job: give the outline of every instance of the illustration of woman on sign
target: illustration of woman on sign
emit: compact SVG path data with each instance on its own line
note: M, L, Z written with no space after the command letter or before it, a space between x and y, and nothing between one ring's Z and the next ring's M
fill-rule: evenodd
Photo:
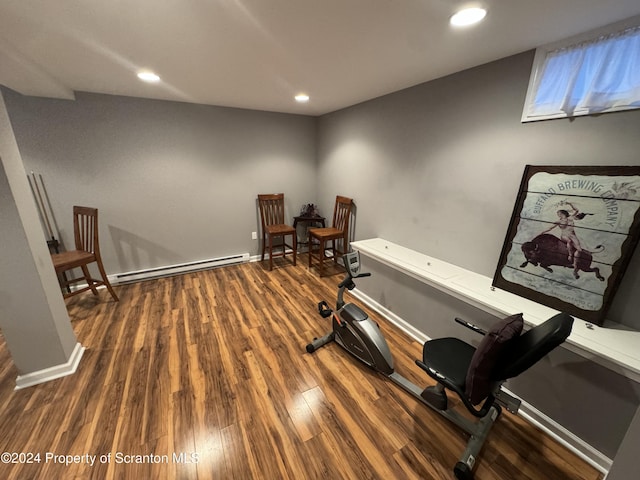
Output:
M568 254L568 260L576 267L580 256L583 250L580 242L575 231L575 219L580 220L584 218L587 214L581 212L571 203L567 201L563 201L558 205L568 205L571 210L559 209L557 213L559 219L548 228L542 232L543 234L549 232L557 227L560 229L560 239L566 243Z

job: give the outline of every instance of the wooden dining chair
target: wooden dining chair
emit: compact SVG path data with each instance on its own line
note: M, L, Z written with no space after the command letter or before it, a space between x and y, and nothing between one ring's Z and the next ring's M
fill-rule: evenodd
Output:
M63 287L86 280L87 286L76 289L68 290L62 294L66 298L91 290L94 295L98 294L97 286L105 285L114 300L118 302L118 298L111 285L105 272L100 254L98 228L98 210L94 208L78 206L73 206L73 215L75 250L51 254L52 259L56 273L61 274L67 271L79 268L82 270L83 277L73 278L68 280L64 276ZM87 266L95 262L102 278L101 280L93 279Z
M276 194L258 194L258 200L261 218L262 234L262 250L261 261L264 261L265 254L268 239L269 261L269 272L273 267L273 258L278 257L285 257L287 253L287 247L292 248L293 258L293 265L296 265L297 245L297 237L296 230L291 226L285 223L284 216L284 193ZM276 246L273 243L274 238L281 238L282 242ZM291 245L286 244L286 236L291 235L292 239ZM274 247L277 249L282 248L281 252L274 251Z
M317 257L319 261L319 275L323 276L325 257L325 252L330 251L332 252L334 263L337 263L338 257L348 252L349 244L349 225L353 201L352 199L342 196L337 196L334 208L332 226L324 228L309 228L309 240L310 244L309 253L309 267L312 268L312 260L315 256L313 250L313 239L319 246L317 253ZM329 241L331 242L331 247L326 247Z

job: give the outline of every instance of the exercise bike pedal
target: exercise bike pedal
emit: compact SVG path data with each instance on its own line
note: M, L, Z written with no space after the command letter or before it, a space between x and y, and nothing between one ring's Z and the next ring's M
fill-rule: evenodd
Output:
M333 311L329 306L327 302L323 300L323 301L319 302L317 306L319 314L324 318L326 318L330 317L333 312Z

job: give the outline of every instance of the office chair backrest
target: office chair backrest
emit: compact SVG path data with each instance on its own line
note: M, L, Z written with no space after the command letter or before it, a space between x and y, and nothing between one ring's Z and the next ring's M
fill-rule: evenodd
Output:
M503 351L491 376L493 380L497 381L515 377L532 366L552 350L564 342L571 332L574 319L566 313L559 313L541 324L510 340Z

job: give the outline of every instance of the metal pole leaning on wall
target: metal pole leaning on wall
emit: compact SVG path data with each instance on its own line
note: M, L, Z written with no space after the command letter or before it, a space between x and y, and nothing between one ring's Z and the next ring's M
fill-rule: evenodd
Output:
M49 247L54 249L55 253L59 253L59 242L56 238L51 222L49 212L51 212L51 220L53 215L44 183L41 173L37 177L33 170L28 178L37 205L41 220L45 228L47 237L47 243Z
M39 214L46 231L47 244L50 250L53 250L53 253L60 253L59 247L60 243L56 236L58 230L55 220L46 188L41 174L36 175L32 170L28 177L29 183L37 205ZM66 272L62 272L62 285L66 284L67 279ZM65 288L69 291L69 285Z

